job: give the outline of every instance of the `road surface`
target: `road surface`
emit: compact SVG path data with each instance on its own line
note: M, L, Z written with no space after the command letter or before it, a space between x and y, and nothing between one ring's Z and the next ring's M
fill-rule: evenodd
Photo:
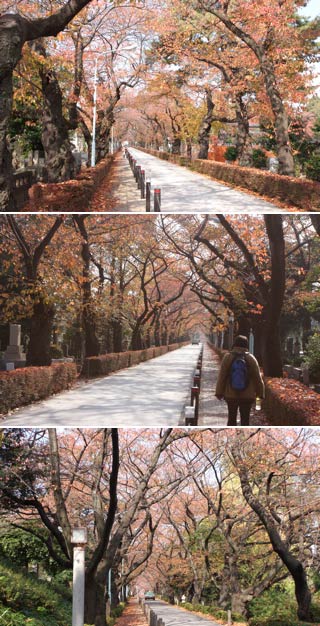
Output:
M177 426L184 423L183 415L184 407L188 403L193 374L201 347L200 345L189 345L136 366L119 371L107 377L83 384L48 399L17 410L0 422L1 426L14 427L83 427L140 427Z
M221 626L218 623L207 618L202 617L192 612L187 611L183 609L172 606L157 600L155 601L150 601L146 603L157 616L163 620L165 626Z
M282 211L275 205L256 196L233 189L222 183L217 182L204 175L194 172L184 167L170 163L130 147L130 153L137 160L137 164L142 166L146 173L146 178L151 178L152 189L160 187L162 199L161 212L178 213L213 212L218 213L258 213L278 213Z

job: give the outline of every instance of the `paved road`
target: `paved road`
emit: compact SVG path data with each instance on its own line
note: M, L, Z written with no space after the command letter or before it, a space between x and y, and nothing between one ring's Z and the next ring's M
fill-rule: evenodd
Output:
M159 618L161 618L166 626L221 626L218 623L206 618L199 616L192 612L187 611L183 609L172 606L157 600L155 601L151 601L147 603L157 616Z
M137 163L145 169L147 177L151 178L152 188L161 187L162 201L161 212L173 213L177 212L188 213L202 212L227 213L235 213L239 212L252 213L260 212L267 213L278 213L282 211L275 205L260 198L231 188L221 183L216 182L203 175L147 154L141 151L130 147L131 154L137 159Z
M87 383L38 403L18 410L0 422L1 426L14 427L61 427L65 426L76 427L138 427L177 426L183 423L182 416L184 406L189 403L189 394L193 373L201 347L200 345L189 345L133 367L125 369L102 379Z

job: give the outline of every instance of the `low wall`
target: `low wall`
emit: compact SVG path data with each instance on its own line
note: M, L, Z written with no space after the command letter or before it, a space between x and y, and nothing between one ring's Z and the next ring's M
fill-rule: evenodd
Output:
M206 160L195 159L191 161L187 157L183 156L160 152L153 150L143 149L143 151L157 157L174 163L180 165L189 167L190 169L231 185L235 185L252 191L262 196L281 200L291 206L297 207L305 211L316 211L320 209L320 183L315 181L286 176L259 170L255 168L243 167L232 164Z
M93 357L86 358L83 366L82 375L88 378L93 378L101 376L105 376L116 371L141 363L171 351L187 345L187 342L183 342L165 346L153 347L141 350L132 351L128 351L120 353L110 353Z
M94 192L108 173L114 160L114 155L109 155L107 158L102 160L94 167L90 167L81 171L75 179L59 183L37 183L29 189L29 200L28 204L24 206L23 211L38 211L42 212L47 211L54 211L69 212L73 213L81 211L90 211L90 205L92 198Z
M77 377L77 369L75 363L60 363L49 366L39 367L27 367L7 372L0 372L0 413L3 414L11 410L31 403L38 400L44 399L54 394L69 388Z

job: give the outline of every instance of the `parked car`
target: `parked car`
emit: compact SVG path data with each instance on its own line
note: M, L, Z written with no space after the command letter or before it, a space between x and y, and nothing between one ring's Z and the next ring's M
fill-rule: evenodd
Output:
M145 591L144 598L146 600L155 600L155 595L153 591L147 591L146 593Z

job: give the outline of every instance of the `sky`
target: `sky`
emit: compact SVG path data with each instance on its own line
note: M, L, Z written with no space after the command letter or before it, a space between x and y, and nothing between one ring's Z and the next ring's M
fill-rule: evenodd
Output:
M319 0L310 0L307 5L307 6L300 9L300 12L304 15L311 17L315 17L320 14L319 4Z

